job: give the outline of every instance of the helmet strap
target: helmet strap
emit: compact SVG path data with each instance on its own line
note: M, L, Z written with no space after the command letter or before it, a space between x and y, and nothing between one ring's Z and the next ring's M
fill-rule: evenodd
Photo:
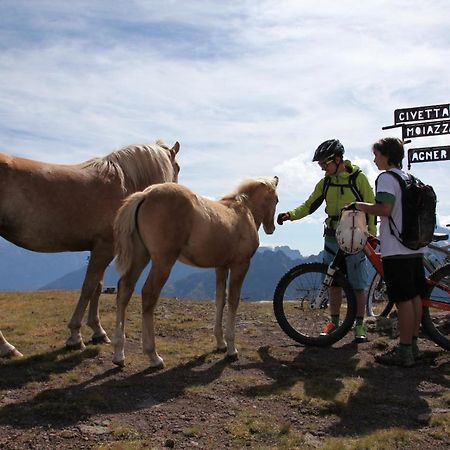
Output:
M337 157L336 156L334 160L336 168L333 174L331 175L334 176L336 175L338 171L340 166L342 166L340 165L344 163L343 158L341 158L341 160L338 165L336 162L336 158L339 158Z

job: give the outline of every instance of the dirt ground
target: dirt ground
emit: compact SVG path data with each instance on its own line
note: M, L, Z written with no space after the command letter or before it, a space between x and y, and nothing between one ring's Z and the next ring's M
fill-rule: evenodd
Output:
M24 294L14 301L14 314L2 328L6 337L26 355L20 360L0 361L0 449L82 449L199 448L203 449L240 448L367 448L442 449L450 447L450 355L425 338L419 341L426 357L411 369L384 367L374 362L374 354L395 343L389 331L381 332L373 326L366 344L353 344L351 333L331 348L304 348L286 337L275 322L270 303L243 303L239 309L236 335L240 358L230 362L223 354L214 352L213 332L214 302L163 300L159 306L156 320L158 349L167 364L164 370L150 370L140 345L140 310L138 300L132 303L127 324L126 366L122 369L113 366L111 345L89 346L84 350L67 352L63 349L65 326L54 312L59 309L66 322L76 297L65 293L41 293L31 300ZM111 337L114 311L113 296L102 296L102 318ZM11 309L6 294L0 298L0 310ZM35 316L26 329L22 329L20 317Z

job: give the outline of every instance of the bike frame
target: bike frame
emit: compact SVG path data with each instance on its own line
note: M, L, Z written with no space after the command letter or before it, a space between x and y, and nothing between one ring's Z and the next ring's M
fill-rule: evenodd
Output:
M367 241L365 245L363 250L366 256L377 272L384 278L384 272L382 263L381 254L375 251L371 244ZM450 303L442 302L437 301L426 298L422 298L422 303L424 306L438 308L438 309L450 311ZM433 286L438 286L443 290L450 294L450 287L439 286L437 282L432 281L429 277L426 277L426 284Z

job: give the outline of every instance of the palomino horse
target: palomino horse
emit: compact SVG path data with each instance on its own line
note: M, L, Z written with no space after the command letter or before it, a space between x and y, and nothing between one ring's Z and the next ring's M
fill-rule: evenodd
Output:
M114 256L113 233L114 218L125 197L154 183L177 182L179 167L175 159L179 146L178 141L171 150L161 140L152 145L134 145L123 148L102 158L97 158L75 165L56 165L15 157L0 153L0 236L21 247L38 252L90 251L90 258L79 301L68 326L71 334L66 343L68 348L83 348L84 344L80 333L81 321L89 303L88 324L93 330L92 342L97 343L110 341L100 323L98 305L104 271ZM0 331L0 356L20 356L19 352L7 342Z
M274 230L274 214L278 200L276 192L278 177L246 180L235 192L215 201L196 195L186 187L171 183L149 187L145 191L131 195L120 209L114 224L117 267L121 275L118 287L116 321L116 329L114 339L114 363L123 367L125 356L124 351L125 337L124 328L125 312L136 282L143 269L151 258L152 264L151 270L142 290L143 349L149 358L151 367L164 367L163 359L156 352L154 332L154 310L161 291L176 260L202 268L216 268L216 314L214 331L218 350L227 351L228 356L236 358L238 353L235 346L235 323L241 288L252 257L259 245L258 230L262 223L266 234L272 234ZM222 320L226 297L226 284L230 277L228 293L228 314L224 341L222 327Z

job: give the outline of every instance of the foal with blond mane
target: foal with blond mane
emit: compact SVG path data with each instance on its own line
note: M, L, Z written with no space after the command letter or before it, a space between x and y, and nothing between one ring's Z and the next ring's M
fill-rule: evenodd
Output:
M81 321L89 303L88 323L93 331L92 342L97 343L110 341L101 325L98 310L98 303L104 272L114 255L113 236L113 226L114 218L125 197L154 183L177 182L179 167L175 159L179 146L178 141L171 149L160 141L152 145L134 145L123 148L102 158L97 158L75 165L61 165L44 163L0 153L0 236L21 247L38 252L91 251L89 263L78 303L68 326L71 334L66 344L69 348L83 348L84 344L80 333ZM8 343L0 331L0 356L20 356L20 352Z
M151 258L152 264L151 270L142 290L142 333L144 353L148 355L151 367L164 367L163 359L156 352L154 330L154 310L161 291L176 260L202 268L216 268L216 317L214 331L218 349L225 351L231 357L238 357L235 345L235 323L241 288L252 257L259 245L258 230L261 224L267 234L273 234L275 209L278 201L276 191L278 177L246 180L235 192L215 201L196 195L186 187L170 183L149 187L144 192L136 193L129 197L119 211L114 226L117 266L121 276L118 287L113 363L124 366L124 349L125 339L124 326L126 309L138 277ZM228 299L228 314L224 341L222 321L226 297L226 285L229 277Z

